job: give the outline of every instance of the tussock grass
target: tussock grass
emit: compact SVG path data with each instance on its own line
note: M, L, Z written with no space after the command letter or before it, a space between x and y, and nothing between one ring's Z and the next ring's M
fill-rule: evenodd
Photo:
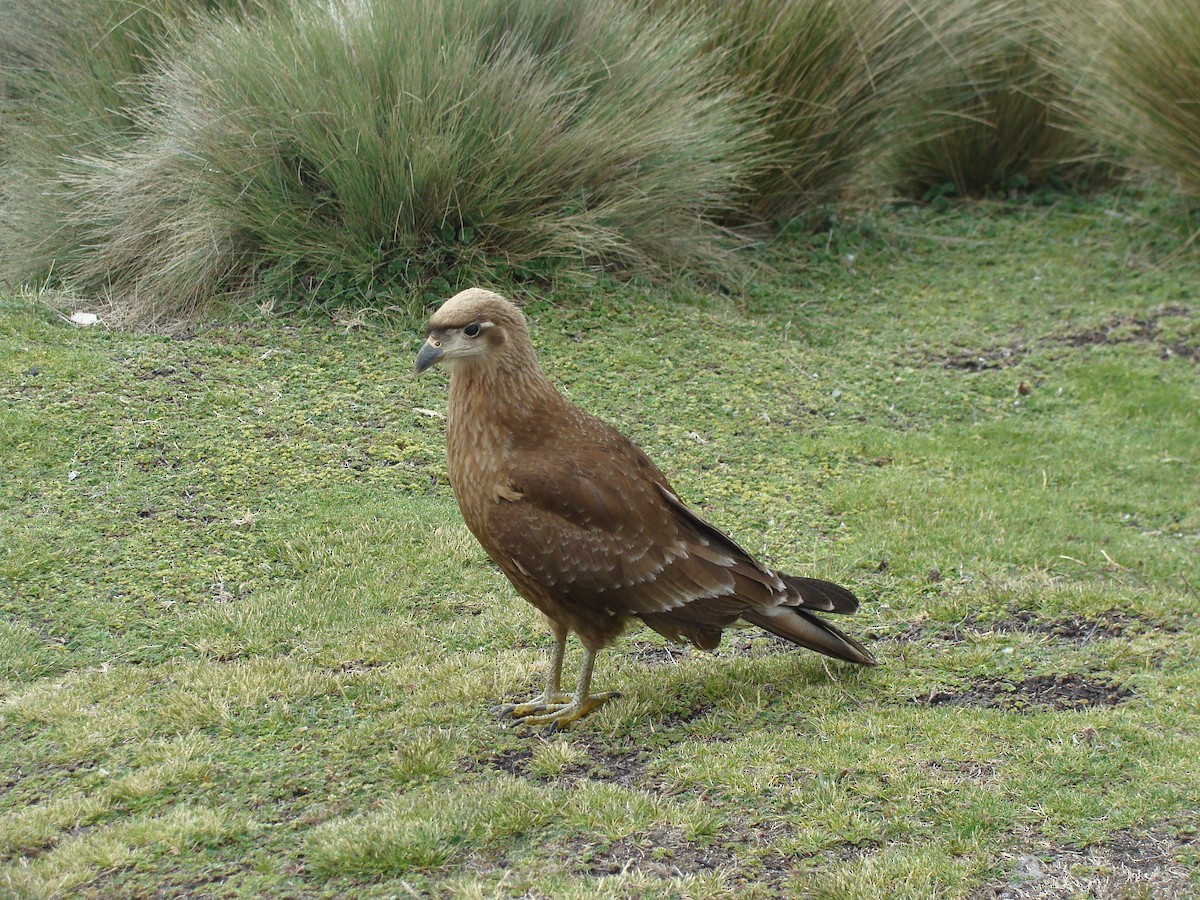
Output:
M141 77L157 68L156 58L163 54L174 38L190 32L211 11L239 17L280 5L269 0L151 0L131 4L122 0L51 0L36 4L2 0L0 7L0 96L6 127L0 135L0 147L17 153L26 141L40 139L68 154L107 149L109 143L134 130L135 122L128 112L139 104L145 93Z
M968 0L936 32L938 62L906 100L896 131L891 135L892 152L886 155L882 176L906 196L922 197L934 192L974 196L1088 180L1102 174L1093 137L1079 132L1060 108L1077 80L1064 68L1059 6L1042 0L1007 0L1003 3Z
M748 130L734 97L719 85L697 34L674 20L647 17L618 0L593 4L487 0L360 2L297 7L292 14L216 23L174 51L145 88L151 101L128 110L139 136L118 152L86 153L58 175L71 191L75 207L64 213L71 241L39 266L88 294L109 296L115 319L146 324L187 317L215 295L247 295L264 286L276 299L374 299L394 290L415 290L435 279L444 288L467 279L541 276L565 260L583 268L609 266L652 275L682 269L712 276L730 273L732 238L711 220L729 208L747 169Z
M135 3L113 0L55 0L34 4L3 0L0 4L0 175L0 279L15 285L44 281L60 263L70 265L91 237L78 219L78 161L87 158L108 158L128 152L143 129L136 112L148 102L148 77L159 69L159 60L216 14L237 18L251 17L284 6L283 0L148 0Z
M657 278L679 273L738 284L748 270L747 241L726 227L816 221L831 205L885 185L912 196L989 193L1104 177L1094 160L1096 136L1123 154L1174 173L1193 194L1190 79L1195 18L1187 3L1157 0L1146 17L1119 5L1070 11L1036 0L917 2L909 0L752 0L746 3L605 0L597 5L537 0L293 3L282 0L0 3L0 279L12 285L61 287L107 303L107 323L163 330L185 327L215 300L290 306L354 304L360 308L409 310L471 282L547 285L603 270Z
M1117 156L1160 174L1194 201L1200 192L1200 8L1187 0L1150 0L1137 6L1115 1L1071 7L1073 13L1061 21L1064 45L1071 51L1063 63L1080 78L1068 109Z
M738 215L744 219L786 223L798 217L811 217L824 206L842 198L866 159L877 150L881 131L912 92L937 67L937 41L929 29L942 29L941 16L963 28L977 27L981 19L973 8L958 1L936 16L921 16L907 0L752 0L743 4L715 1L698 4L705 10L712 43L726 52L722 59L741 89L753 100L764 132L756 150L764 162ZM697 4L680 0L659 0L659 8L695 10Z

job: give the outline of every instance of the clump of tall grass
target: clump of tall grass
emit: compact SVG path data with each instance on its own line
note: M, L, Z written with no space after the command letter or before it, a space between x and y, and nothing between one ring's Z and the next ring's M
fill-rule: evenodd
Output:
M1160 173L1191 199L1200 198L1200 5L1192 0L1147 0L1136 3L1107 0L1101 3L1072 4L1070 17L1061 21L1062 42L1071 52L1066 63L1074 70L1083 72L1069 108L1114 156Z
M783 223L811 214L842 196L867 160L877 151L881 132L903 102L937 64L937 41L931 38L927 18L914 14L911 0L748 0L736 3L717 0L647 0L652 6L673 10L702 10L726 68L741 88L754 102L763 132L758 151L763 164L754 178L741 217ZM959 10L961 0L946 4Z
M216 12L241 18L282 7L286 0L46 0L34 4L18 0L0 0L0 276L15 282L42 275L79 252L80 237L73 216L78 204L76 159L117 155L127 150L142 131L135 112L147 103L146 75L158 68L158 58Z
M62 177L76 198L67 220L77 239L55 262L57 274L80 291L110 295L116 316L148 323L189 315L213 296L246 292L262 285L304 301L382 284L409 290L437 277L468 280L499 271L530 273L566 259L581 266L613 265L651 274L680 268L711 275L729 271L733 238L712 219L730 208L748 171L752 137L736 99L715 78L699 34L673 19L651 18L618 0L579 4L564 0L348 0L296 8L288 15L215 23L185 45L179 43L147 85L150 101L132 111L137 136L126 148L77 160Z
M976 196L1017 188L1034 188L1096 174L1094 143L1071 127L1058 108L1073 86L1059 64L1061 52L1056 32L1050 26L1048 0L967 0L973 11L947 19L936 30L938 67L905 103L882 167L882 177L905 195L921 197L937 191ZM938 5L927 4L932 16Z

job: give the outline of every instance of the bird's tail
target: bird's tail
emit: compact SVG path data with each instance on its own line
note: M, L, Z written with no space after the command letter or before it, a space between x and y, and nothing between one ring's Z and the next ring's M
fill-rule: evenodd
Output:
M867 666L877 665L877 660L862 644L812 613L794 606L781 605L764 609L749 610L742 613L742 618L782 638L836 659Z
M812 610L845 614L855 613L859 606L858 598L848 589L835 583L818 579L794 576L779 573L791 593L801 601L799 605Z

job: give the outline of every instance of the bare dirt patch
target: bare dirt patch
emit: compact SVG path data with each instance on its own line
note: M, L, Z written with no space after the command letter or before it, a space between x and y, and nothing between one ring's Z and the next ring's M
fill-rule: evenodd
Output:
M1177 632L1177 627L1167 624L1154 622L1121 610L1110 610L1093 617L1069 616L1043 620L1034 611L1017 609L1011 612L1006 618L990 621L971 616L952 626L932 630L925 624L913 623L894 633L877 630L866 632L870 640L887 640L904 644L933 640L955 644L962 643L970 638L994 633L1011 634L1035 634L1070 643L1078 647L1105 640L1125 639L1152 631Z
M681 659L687 659L691 654L691 648L686 645L678 645L670 644L662 645L642 640L633 640L625 650L624 655L647 667L653 667L677 665Z
M989 623L971 619L951 630L946 639L962 640L960 628L968 628L978 634L991 632L1029 634L1039 634L1056 639L1066 641L1081 647L1096 641L1125 638L1155 628L1164 628L1132 614L1113 609L1093 617L1073 616L1044 620L1030 610L1014 610L1008 618Z
M1163 830L1155 830L1146 835L1120 831L1105 842L1083 848L1063 847L1045 847L1008 855L1010 874L1007 881L988 885L972 894L972 900L1023 900L1027 898L1065 898L1086 897L1098 900L1152 896L1158 900L1180 900L1197 897L1200 886L1191 876L1193 868L1179 859L1179 850L1196 844L1195 836L1182 839Z
M1200 362L1200 347L1188 341L1164 334L1163 320L1187 316L1192 313L1186 306L1168 306L1143 317L1117 316L1096 327L1066 334L1062 339L1066 344L1075 347L1096 346L1135 343L1155 345L1161 358L1166 359L1178 356L1194 362Z
M495 751L480 759L464 759L459 762L461 770L469 772L488 770L505 772L518 777L529 777L528 764L533 754L531 747L519 747L500 751Z
M1016 364L1024 353L1024 347L1020 344L1009 345L980 350L961 350L948 354L929 357L944 369L968 372L977 372L1007 368Z
M727 847L688 839L679 828L665 826L626 836L606 847L581 848L581 868L583 872L597 876L612 875L634 871L657 878L672 879L722 869L733 869L738 863L738 857Z
M927 706L954 705L1020 711L1033 708L1064 710L1077 710L1097 706L1114 706L1131 698L1134 694L1130 689L1115 683L1097 680L1081 674L1035 675L1020 681L984 678L974 680L969 687L956 691L932 691L927 697L914 698L912 702Z
M595 780L601 780L628 786L640 785L644 781L646 761L641 751L634 749L612 751L590 743L587 748L589 761L580 765L568 767L563 774L577 774Z
M1049 620L1040 620L1033 612L1020 610L1013 613L1011 619L999 621L993 625L994 630L1001 632L1043 634L1056 639L1067 641L1077 646L1084 646L1096 641L1124 638L1133 634L1147 631L1157 626L1141 618L1119 610L1110 610L1092 618L1073 616Z
M1115 316L1093 327L1051 336L1049 340L1079 348L1134 343L1153 346L1163 360L1178 357L1200 363L1200 341L1196 341L1196 330L1184 321L1182 330L1170 325L1194 314L1187 306L1171 305L1141 316ZM1006 369L1019 363L1030 349L1024 343L1016 342L1009 344L983 348L961 348L948 352L927 354L925 358L943 369L971 373Z
M661 720L661 728L669 729L692 723L709 715L716 707L716 703L702 702L686 710L666 714Z
M478 760L462 760L459 767L464 771L501 771L513 776L543 782L561 779L580 778L609 782L631 787L641 785L645 779L646 765L643 752L636 748L614 750L593 742L573 742L587 752L587 760L566 766L552 776L532 771L531 764L534 753L532 745L494 752Z
M624 873L634 873L667 880L719 871L729 889L754 885L757 889L755 896L774 897L791 896L783 891L783 885L795 875L794 858L771 850L787 827L777 822L753 823L734 820L727 823L714 838L689 839L683 830L673 826L657 826L646 831L632 834L606 845L589 843L581 838L572 841L567 854L578 860L576 871L598 877ZM868 850L848 845L850 855L841 858L855 858Z

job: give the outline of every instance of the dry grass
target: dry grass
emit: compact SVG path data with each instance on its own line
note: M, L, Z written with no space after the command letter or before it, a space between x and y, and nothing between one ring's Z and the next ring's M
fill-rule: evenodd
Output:
M1061 44L1069 51L1063 59L1064 72L1078 82L1067 107L1087 131L1099 138L1114 155L1155 172L1194 200L1200 197L1200 6L1188 0L1151 0L1136 4L1107 0L1101 4L1071 4L1059 22Z
M971 13L948 19L937 31L941 63L907 100L883 163L883 177L903 194L919 198L933 192L978 196L1069 182L1083 183L1102 174L1093 139L1072 129L1060 107L1075 81L1063 68L1058 5L1041 0L1010 0L1000 3L970 0Z
M81 146L66 155L38 156L5 166L6 188L13 197L58 196L55 215L27 222L14 206L2 223L9 280L53 278L110 301L112 319L146 325L188 318L212 298L260 291L293 303L374 301L391 293L416 294L436 280L440 292L463 280L548 278L558 265L656 275L683 270L711 277L727 276L741 265L730 254L737 241L713 221L731 208L751 165L748 150L754 134L700 46L704 36L674 20L647 17L619 0L590 4L461 0L397 4L372 1L298 7L289 14L211 23L177 46L120 112L134 124L111 145Z

